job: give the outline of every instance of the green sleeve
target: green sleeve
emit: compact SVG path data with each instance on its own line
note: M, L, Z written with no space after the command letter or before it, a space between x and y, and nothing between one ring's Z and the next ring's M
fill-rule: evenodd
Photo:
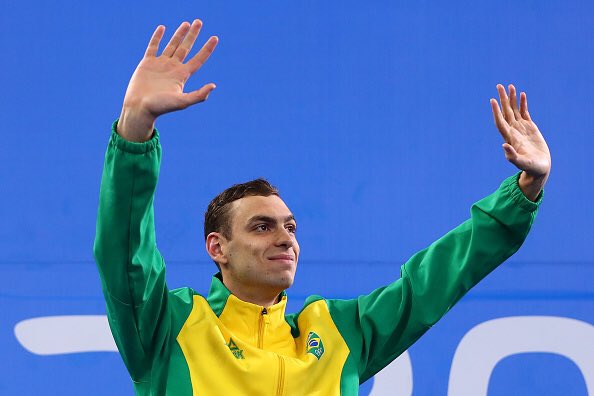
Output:
M448 311L466 292L518 250L528 234L542 198L542 193L536 203L527 199L518 187L518 174L505 180L497 191L474 204L471 209L472 217L408 260L401 268L401 278L394 283L353 300L327 300L333 319L352 352L346 364L357 369L362 383L374 375L407 349Z
M117 346L134 382L149 382L152 360L166 348L170 329L170 316L167 302L168 294L163 260L156 246L154 221L153 200L158 178L161 155L158 132L146 143L136 143L125 141L116 132L117 120L113 127L106 154L101 184L94 253L101 279L103 292L106 300L109 323Z

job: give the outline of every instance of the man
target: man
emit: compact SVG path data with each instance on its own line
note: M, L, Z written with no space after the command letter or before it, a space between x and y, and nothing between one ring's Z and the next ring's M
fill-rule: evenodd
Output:
M201 21L181 24L159 57L158 49L165 28L158 26L126 92L121 117L114 124L104 167L94 253L99 267L112 332L139 395L357 395L359 384L374 375L409 347L475 284L519 249L530 228L542 196L541 191L549 175L551 163L548 147L528 112L526 95L522 92L518 108L515 87L509 86L509 98L504 88L498 84L501 109L495 99L490 99L496 125L503 137L505 157L522 171L506 180L496 192L473 205L471 218L413 257L401 267L401 279L354 300L327 300L315 295L307 299L300 313L285 315L286 289L292 285L299 257L295 218L274 187L262 179L230 187L210 203L205 220L206 249L221 271L213 279L209 294L205 297L188 288L167 291L163 259L156 248L152 204L158 176L161 150L154 124L158 116L204 101L216 86L208 84L193 92L183 93L184 83L210 56L219 40L212 36L195 56L184 63L200 31Z

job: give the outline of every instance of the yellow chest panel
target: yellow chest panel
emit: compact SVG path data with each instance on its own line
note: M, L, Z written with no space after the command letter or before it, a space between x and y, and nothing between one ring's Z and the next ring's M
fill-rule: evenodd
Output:
M343 366L349 354L349 350L331 318L325 301L321 300L308 305L301 313L298 320L300 335L296 338L292 338L290 326L284 321L284 309L273 307L263 315L231 295L221 315L217 317L203 297L194 295L193 309L177 338L190 370L193 394L202 396L221 395L252 395L331 396L340 394L340 379Z

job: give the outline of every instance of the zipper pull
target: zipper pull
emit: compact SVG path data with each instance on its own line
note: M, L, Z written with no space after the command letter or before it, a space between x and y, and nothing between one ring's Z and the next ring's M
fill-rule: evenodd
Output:
M270 323L270 319L268 315L268 312L266 308L263 308L261 313L263 317L265 324L268 325Z

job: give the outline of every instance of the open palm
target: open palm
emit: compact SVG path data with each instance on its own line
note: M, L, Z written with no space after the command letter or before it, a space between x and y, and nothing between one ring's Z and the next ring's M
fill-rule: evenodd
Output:
M496 100L491 98L491 104L495 123L505 142L503 146L506 158L517 167L533 177L538 178L546 178L550 172L551 164L551 158L548 146L538 128L529 115L526 93L522 92L520 96L520 105L518 109L515 86L509 84L509 98L504 88L500 83L497 87L501 104L501 111Z
M197 54L184 63L185 59L191 50L202 27L202 22L196 18L191 25L187 22L183 22L178 28L160 55L158 55L159 46L165 30L165 26L158 26L152 36L143 58L136 69L129 83L124 100L122 114L117 132L134 141L144 141L150 137L156 118L164 114L178 110L184 109L191 105L204 101L215 87L213 83L206 84L196 91L184 92L185 83L208 59L216 47L218 40L217 36L210 37Z

